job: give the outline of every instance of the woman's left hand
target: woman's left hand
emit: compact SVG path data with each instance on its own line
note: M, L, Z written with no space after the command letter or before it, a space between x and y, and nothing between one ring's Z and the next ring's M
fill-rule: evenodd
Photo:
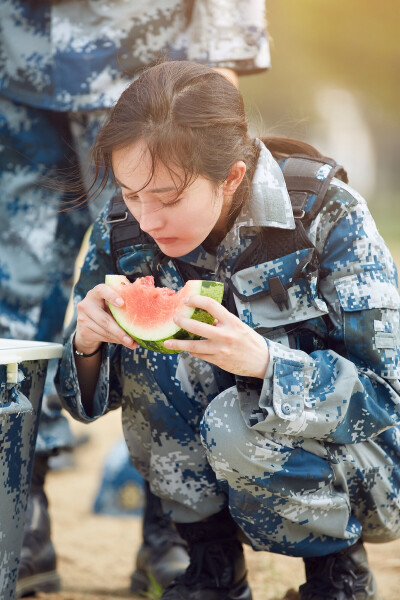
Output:
M236 375L254 377L263 379L269 362L269 350L266 340L213 299L205 296L193 295L187 301L188 306L204 309L216 319L214 326L178 315L174 319L175 323L184 329L205 339L199 340L184 340L172 339L164 342L165 348L190 352L192 356L200 358Z

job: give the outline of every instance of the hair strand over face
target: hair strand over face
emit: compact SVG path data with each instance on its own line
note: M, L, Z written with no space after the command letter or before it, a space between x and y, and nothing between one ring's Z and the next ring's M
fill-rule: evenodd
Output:
M97 188L94 184L91 189L96 193L104 188L112 169L112 156L114 151L142 141L146 144L151 158L150 181L159 162L166 166L177 185L177 193L181 193L197 176L203 176L216 185L222 183L228 175L233 164L241 160L245 162L247 169L245 178L235 194L235 207L247 199L259 149L248 135L243 100L237 88L221 74L206 66L186 61L169 61L148 69L124 91L111 113L107 122L97 137L92 152Z
M112 110L106 123L97 136L91 154L94 170L93 180L84 200L96 197L103 191L113 170L112 159L115 150L130 146L142 141L146 144L151 158L151 167L148 181L151 181L158 163L164 164L177 184L177 193L181 193L197 176L204 176L217 186L226 179L233 164L242 160L246 165L246 173L234 195L231 211L234 215L249 198L251 193L251 184L260 150L254 139L249 138L243 101L240 92L228 79L210 67L187 61L166 61L147 69L125 90ZM277 158L281 159L294 152L315 156L321 156L317 149L301 141L288 138L270 137L261 139Z

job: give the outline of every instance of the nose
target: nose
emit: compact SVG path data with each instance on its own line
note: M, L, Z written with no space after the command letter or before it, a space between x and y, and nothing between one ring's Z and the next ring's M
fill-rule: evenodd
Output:
M142 206L139 220L140 228L145 232L150 234L153 238L153 233L160 231L164 225L164 221L161 210L158 210L153 207L146 207L146 208Z

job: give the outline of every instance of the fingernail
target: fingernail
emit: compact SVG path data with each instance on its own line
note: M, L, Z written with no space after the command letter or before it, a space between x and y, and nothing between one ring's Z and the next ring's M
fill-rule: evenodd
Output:
M132 338L125 336L123 339L124 344L131 344L132 342Z
M188 297L187 296L184 300L184 303L187 304L189 302L190 298Z
M116 298L114 302L114 304L118 306L122 306L124 304L124 300L121 298Z
M171 344L173 344L168 340L167 340L164 342L164 346L167 348L171 348Z

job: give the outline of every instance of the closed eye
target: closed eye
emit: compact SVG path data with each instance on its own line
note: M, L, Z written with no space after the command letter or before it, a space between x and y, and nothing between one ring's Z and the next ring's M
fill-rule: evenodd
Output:
M152 210L160 210L160 209L172 207L178 204L183 198L175 198L177 199L167 202L163 202L159 200L157 201L153 201L154 206ZM135 204L141 201L139 196L134 194L126 194L122 193L123 198L126 203Z
M126 201L135 201L139 200L139 197L134 195L124 195L123 193L123 199Z
M179 203L182 199L183 198L178 198L170 202L161 202L163 208L166 207L170 207L174 206Z

